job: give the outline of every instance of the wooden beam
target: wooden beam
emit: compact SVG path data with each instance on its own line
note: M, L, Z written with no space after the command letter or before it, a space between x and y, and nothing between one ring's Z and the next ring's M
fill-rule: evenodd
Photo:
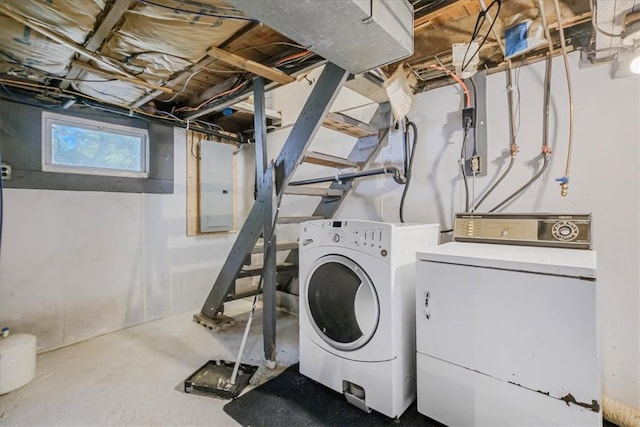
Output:
M204 69L215 62L216 62L216 59L208 56L206 56L193 66L184 70L173 79L166 82L166 86L173 87L179 84L186 82L194 72ZM258 25L256 22L252 22L237 30L232 36L219 46L221 48L227 46L246 34ZM129 106L133 109L136 109L164 93L161 91L155 91L142 97Z
M8 9L4 6L0 4L0 12L6 15L50 39L67 47L79 54L115 72L112 74L104 70L93 68L86 64L75 60L72 64L85 69L90 68L89 71L105 74L111 77L130 82L135 84L169 93L174 92L169 88L150 83L136 76L125 71L108 61L98 54L78 45L73 41L64 36L55 33L43 27L27 18Z
M414 31L418 30L425 26L430 24L434 20L443 15L453 11L461 8L463 9L471 3L475 3L475 0L457 0L438 9L426 14L419 18L414 21Z
M207 51L207 55L252 73L269 80L282 84L287 84L295 81L295 78L275 68L272 68L251 60L229 52L216 47L212 47Z
M10 17L16 21L24 25L58 43L67 47L75 52L92 60L117 73L127 77L140 80L136 76L125 71L115 65L104 59L99 55L94 52L89 51L83 47L78 45L73 41L64 36L55 33L23 16L8 9L4 6L0 4L0 12Z
M170 88L163 86L156 85L137 78L131 78L117 74L104 70L94 67L86 63L75 60L71 63L73 67L75 67L79 69L101 75L106 77L120 80L141 86L171 94L174 91Z
M103 43L111 33L111 32L121 19L126 11L130 9L136 0L115 0L111 7L102 21L84 46L89 51L95 52L100 49ZM83 71L81 68L72 66L66 76L67 80L62 81L60 85L61 89L66 89L71 84L71 80L78 78ZM89 62L88 57L81 57L77 60L85 63Z
M583 13L573 16L563 20L563 27L566 29L571 27L591 20L592 14L591 10ZM549 23L549 30L558 30L558 21L556 20L555 22ZM555 18L555 13L554 16Z

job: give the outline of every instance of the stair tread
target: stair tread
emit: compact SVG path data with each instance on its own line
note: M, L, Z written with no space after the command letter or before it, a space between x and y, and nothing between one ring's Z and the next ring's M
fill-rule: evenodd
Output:
M238 279L243 278L257 276L261 274L263 268L262 264L258 266L252 266L241 270L237 277ZM298 268L297 264L289 263L283 263L275 265L278 272L287 271L293 270Z
M299 223L312 220L325 219L324 217L320 216L293 216L289 217L279 217L277 221L278 224L292 224Z
M293 250L298 249L298 241L283 241L281 242L277 242L276 246L276 250L280 251L289 250ZM263 253L264 249L264 245L263 244L259 244L253 247L252 254L256 254Z
M359 138L378 134L378 129L368 124L341 113L329 113L323 122L323 126L330 129L346 134L350 136Z
M303 157L303 162L310 163L329 167L338 168L359 168L360 166L358 163L345 158L313 151L307 151Z
M344 194L344 190L339 189L325 188L319 187L297 186L290 186L285 189L285 194L290 195L320 196L325 197L342 197Z
M381 81L367 73L362 73L364 74L357 75L352 79L348 80L345 84L346 87L359 94L379 104L385 102L389 101L388 95Z

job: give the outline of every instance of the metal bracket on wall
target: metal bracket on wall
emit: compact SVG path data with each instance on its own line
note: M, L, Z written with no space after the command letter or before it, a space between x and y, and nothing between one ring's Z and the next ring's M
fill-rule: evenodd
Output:
M487 93L486 72L479 72L473 77L476 89L475 94L475 98L472 103L477 105L475 115L475 128L471 128L469 139L466 146L465 157L465 171L468 176L472 176L473 172L471 166L471 160L473 153L474 133L475 139L476 149L480 158L480 164L479 162L480 172L475 176L483 176L487 175L487 151L488 147L487 134ZM474 91L471 89L471 95L474 96Z

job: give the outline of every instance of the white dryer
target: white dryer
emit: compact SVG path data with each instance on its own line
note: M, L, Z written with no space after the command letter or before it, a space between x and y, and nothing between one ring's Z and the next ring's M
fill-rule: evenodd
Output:
M551 426L602 426L597 335L596 298L596 251L587 250L476 243L452 242L418 253L416 296L417 360L417 391L418 411L447 425L466 426Z
M299 260L300 274L300 373L344 395L348 401L364 410L375 410L390 417L399 417L415 398L415 253L438 244L439 225L403 225L355 220L321 220L301 223Z

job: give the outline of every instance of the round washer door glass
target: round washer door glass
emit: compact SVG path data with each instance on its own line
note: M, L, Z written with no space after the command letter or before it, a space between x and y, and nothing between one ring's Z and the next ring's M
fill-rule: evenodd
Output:
M307 283L307 306L311 322L315 330L324 341L336 348L342 350L355 350L363 346L374 336L379 320L379 304L377 294L372 282L360 266L348 258L338 255L328 255L317 260Z

